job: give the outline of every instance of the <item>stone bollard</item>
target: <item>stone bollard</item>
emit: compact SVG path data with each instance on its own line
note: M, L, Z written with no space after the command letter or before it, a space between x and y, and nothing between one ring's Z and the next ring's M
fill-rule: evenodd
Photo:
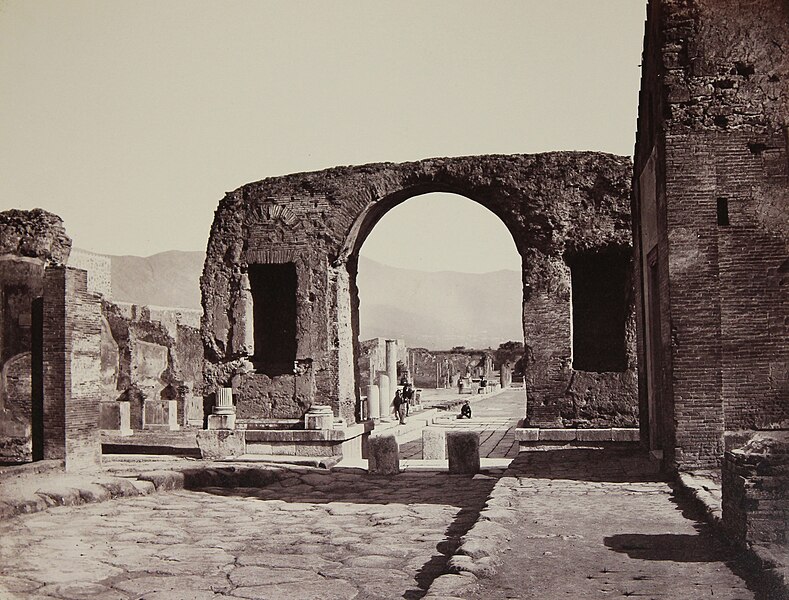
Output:
M427 427L423 429L422 436L423 445L422 456L423 460L442 460L446 459L446 429L438 427Z
M380 413L379 386L375 385L369 385L367 395L368 412L367 417L368 419L379 420L381 416Z
M448 431L446 434L446 446L449 463L449 474L477 474L480 470L479 439L479 432L469 431Z
M394 475L400 473L399 462L399 449L397 441L394 435L381 435L379 436L371 436L368 440L368 473L375 475Z

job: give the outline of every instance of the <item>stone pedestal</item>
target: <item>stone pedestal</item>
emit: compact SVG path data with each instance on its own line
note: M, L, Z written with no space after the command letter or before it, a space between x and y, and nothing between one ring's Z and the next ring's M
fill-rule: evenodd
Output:
M333 412L330 406L321 405L319 406L312 406L305 415L305 430L328 430L333 429L333 421L334 417Z
M368 419L379 420L381 416L380 409L380 396L379 387L376 385L369 385L367 396L368 412Z
M102 401L100 405L100 428L104 430L117 431L123 436L129 436L133 434L130 424L130 403L127 401Z
M437 427L426 427L422 433L423 448L422 457L425 460L442 460L446 459L446 429Z
M368 470L369 474L378 475L394 475L400 473L399 464L399 449L397 441L394 435L383 435L379 436L371 436L368 441Z
M143 429L176 430L180 429L177 417L177 400L163 400L153 399L151 400L145 399L142 405Z
M213 409L213 414L208 416L208 430L214 430L235 429L235 423L236 413L232 398L232 388L219 388L216 393L216 403Z
M390 381L388 375L381 373L379 376L379 411L381 419L387 419L391 416L390 405L393 392L390 395Z
M449 474L477 474L480 470L479 439L479 433L471 431L448 431L446 435L446 446L449 463Z

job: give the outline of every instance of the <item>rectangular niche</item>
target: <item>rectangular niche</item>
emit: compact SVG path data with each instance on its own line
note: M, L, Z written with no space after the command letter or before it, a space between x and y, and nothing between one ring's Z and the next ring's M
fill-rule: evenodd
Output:
M571 271L572 293L572 320L573 368L577 370L599 372L621 372L627 369L626 344L626 322L628 314L630 276L630 251L616 250L596 253L581 253L568 261Z
M269 375L293 374L297 350L297 275L295 263L282 264L252 264L248 269L253 305L254 343L255 353L253 360L257 369Z

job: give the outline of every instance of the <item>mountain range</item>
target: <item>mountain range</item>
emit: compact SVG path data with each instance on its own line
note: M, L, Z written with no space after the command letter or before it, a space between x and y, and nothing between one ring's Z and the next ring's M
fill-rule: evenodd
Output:
M409 347L424 347L436 350L462 346L478 348L495 347L508 340L522 340L521 313L522 289L520 273L510 270L476 274L446 271L428 272L387 266L362 256L359 262L358 284L360 299L360 338L384 337L404 339ZM127 256L111 256L112 287L114 300L150 305L201 308L199 281L205 256L203 252L169 251L147 257Z

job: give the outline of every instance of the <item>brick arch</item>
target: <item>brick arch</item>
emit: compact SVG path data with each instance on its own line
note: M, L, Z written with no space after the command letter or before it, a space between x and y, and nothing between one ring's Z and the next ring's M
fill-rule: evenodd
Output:
M327 404L348 423L356 419L359 397L353 358L359 317L354 281L359 248L371 229L385 213L411 197L433 192L448 192L468 197L496 213L510 232L523 261L525 341L528 347L527 388L532 404L560 405L578 395L571 365L569 268L564 259L566 253L593 252L607 247L630 247L629 182L632 165L628 158L593 152L557 152L544 154L438 158L403 164L383 163L288 175L250 183L226 195L215 213L201 285L204 310L202 330L206 359L207 386L233 385L239 405L239 418L299 418L311 404ZM249 265L293 263L297 274L296 373L269 377L255 363L255 350L249 346L252 333L251 293L248 273ZM583 378L587 390L623 396L633 393L617 373Z

